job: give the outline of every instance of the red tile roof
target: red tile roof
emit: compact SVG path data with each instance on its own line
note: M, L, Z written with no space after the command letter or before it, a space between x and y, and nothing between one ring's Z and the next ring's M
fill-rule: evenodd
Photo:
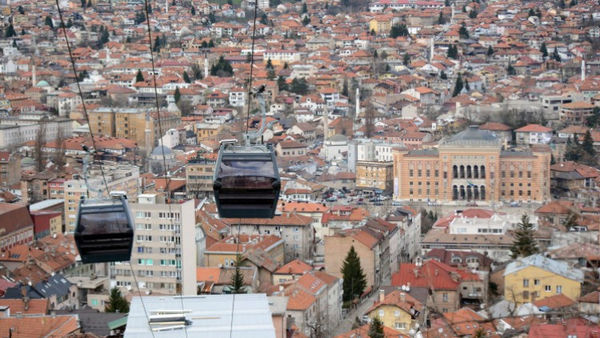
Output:
M467 271L458 269L434 260L425 261L421 267L411 263L402 263L398 272L392 274L392 286L410 285L410 287L429 288L436 290L457 290L461 280L480 280L478 275Z
M536 124L530 124L515 130L515 132L550 132L553 130L550 128L546 127Z
M79 330L78 315L57 315L55 316L43 316L23 317L19 318L13 317L0 319L0 336L5 337L21 338L42 337L65 337Z
M0 306L9 306L11 316L14 316L18 313L29 315L37 314L42 315L47 313L49 300L47 299L30 299L28 302L28 308L29 309L25 310L25 302L21 299L0 299Z
M304 274L304 273L312 270L314 268L308 264L298 259L296 259L284 265L275 271L276 274Z
M541 299L532 303L539 308L545 306L551 309L557 309L572 306L576 302L568 297L562 294L559 294Z

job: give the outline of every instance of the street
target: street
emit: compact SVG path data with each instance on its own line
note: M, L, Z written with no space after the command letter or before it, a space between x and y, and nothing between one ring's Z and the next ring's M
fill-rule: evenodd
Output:
M370 296L364 299L354 310L349 312L343 319L339 325L330 333L329 337L334 337L337 335L350 331L357 315L360 318L373 304L378 295L378 292L373 292Z

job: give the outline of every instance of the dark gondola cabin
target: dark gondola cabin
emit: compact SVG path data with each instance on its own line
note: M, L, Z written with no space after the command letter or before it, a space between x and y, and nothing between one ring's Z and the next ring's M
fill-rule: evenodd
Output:
M115 262L120 261L129 261L132 249L134 233L132 219L125 195L115 196L109 200L85 200L83 197L80 202L79 209L74 237L81 259L83 263Z
M280 180L275 155L271 146L258 145L254 146L236 146L232 144L222 144L220 149L215 172L213 190L220 218L273 218L280 192Z

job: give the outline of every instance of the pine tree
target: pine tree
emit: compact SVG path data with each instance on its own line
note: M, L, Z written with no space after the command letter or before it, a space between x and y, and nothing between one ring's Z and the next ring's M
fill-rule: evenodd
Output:
M24 15L25 13L24 8L20 5L19 4L18 9L19 14Z
M464 87L467 92L469 92L471 89L469 84L468 79L465 79L464 83Z
M16 33L12 24L11 25L10 23L5 32L5 37L8 38L15 36L16 36Z
M373 317L369 326L368 335L371 338L384 338L384 328L383 323L379 317L375 316L376 317Z
M561 58L556 47L555 48L553 52L552 57L555 61L560 62L561 62Z
M477 17L478 13L476 10L473 10L469 12L469 18L473 19Z
M442 11L440 11L439 14L438 18L437 23L441 25L445 24L445 19L443 15Z
M548 52L545 42L542 42L540 49L540 51L542 54L544 61L547 56L548 58Z
M306 13L308 12L307 5L306 3L303 3L302 9L302 13Z
M400 36L408 36L409 34L407 26L404 24L396 24L391 27L390 34L389 34L391 38L396 38Z
M129 305L126 299L122 295L120 291L117 287L111 289L109 298L108 303L105 307L105 312L110 312L129 313Z
M342 90L342 92L341 94L346 97L350 96L349 95L348 84L348 80L346 79L344 79Z
M53 22L51 17L50 16L46 16L45 19L45 25L49 26L52 30L54 27Z
M236 257L235 267L235 271L233 276L232 277L231 281L232 287L231 293L236 294L246 293L244 290L244 278L240 270L241 262L241 255L238 254Z
M139 24L145 21L146 19L145 13L143 11L139 11L138 13L137 11L134 21L137 24Z
M181 99L181 95L178 87L176 87L174 94L174 99L176 104L179 103L180 99Z
M267 60L266 69L272 69L275 67L273 67L271 59L270 58Z
M527 214L523 214L521 219L521 223L518 224L518 229L514 233L514 239L513 244L511 248L512 258L514 259L520 257L526 257L536 253L539 251L534 236L535 231L533 225L529 222L529 218Z
M488 48L487 52L487 56L492 56L494 54L494 50L491 45Z
M279 76L277 80L278 87L279 91L287 90L287 84L285 78L284 78L281 76Z
M516 75L516 71L512 65L513 64L509 64L507 68L507 74L513 76L511 75Z
M360 259L357 254L353 246L352 245L343 263L341 271L343 275L343 301L350 301L359 297L364 291L367 285L366 278L360 263Z
M302 22L305 27L307 25L310 24L311 21L309 16L307 15L303 18Z
M462 79L461 74L458 74L453 92L452 96L454 97L460 94L463 88L463 83Z
M81 7L84 8L86 7L86 0L81 0Z
M449 58L456 59L458 58L458 50L456 46L457 45L450 45L448 48L447 55Z
M463 22L459 30L459 34L460 38L467 39L469 38L469 34L464 22Z
M191 83L191 80L187 72L188 71L184 71L183 76L183 80L187 83Z
M195 6L194 8L192 5L190 12L192 16L195 16L196 14Z
M410 55L407 53L406 52L403 56L403 65L407 66L409 65L411 60L410 59Z
M140 69L138 69L138 71L136 75L136 82L143 82L144 80L143 74L142 73Z
M592 157L596 155L596 152L593 145L593 140L591 134L589 130L587 130L581 145L583 151L585 152Z
M447 74L442 70L440 73L440 77L442 80L446 80L447 78Z

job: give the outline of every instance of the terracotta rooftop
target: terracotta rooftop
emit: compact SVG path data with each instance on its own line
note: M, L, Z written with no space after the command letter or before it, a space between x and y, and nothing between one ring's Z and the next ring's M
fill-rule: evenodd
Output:
M304 274L304 273L312 270L314 268L308 264L298 259L296 259L284 265L275 271L276 274Z

